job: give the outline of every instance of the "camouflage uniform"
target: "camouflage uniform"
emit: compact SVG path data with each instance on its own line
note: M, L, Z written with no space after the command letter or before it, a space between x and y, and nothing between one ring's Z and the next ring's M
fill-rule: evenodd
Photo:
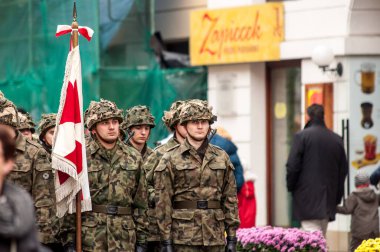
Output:
M147 183L148 189L148 205L149 207L147 212L149 223L148 229L149 233L147 239L149 243L148 246L149 251L159 251L159 246L158 241L160 241L159 232L156 218L155 213L155 198L154 187L153 174L154 170L158 163L158 159L156 155L151 148L149 148L146 143L144 147L141 152L143 160L143 166L146 176ZM129 132L131 127L141 125L147 125L151 128L155 127L154 117L150 112L148 107L139 105L131 108L126 111L125 126L125 131ZM127 143L131 146L133 144Z
M92 212L84 212L82 215L82 225L83 251L134 251L136 243L146 243L147 225L146 209L147 207L147 189L144 170L140 168L142 163L141 155L134 149L122 143L118 140L115 146L112 150L105 149L96 138L96 135L87 144L88 173L93 210ZM101 102L92 102L85 114L87 127L91 130L96 123L112 118L122 121L122 111L118 109L114 103L101 99Z
M234 168L227 154L220 148L207 143L203 145L204 155L203 160L195 149L187 140L182 144L175 146L167 151L156 168L154 173L156 197L156 213L162 241L173 240L175 251L224 251L225 241L224 231L230 237L236 237L236 230L239 225L235 179L233 172ZM187 103L180 113L181 124L191 120L207 120L212 124L214 117L205 102L196 101Z
M16 142L16 150L15 165L12 171L8 176L8 180L13 182L21 186L31 194L36 208L36 216L38 227L40 243L48 244L57 242L56 237L59 231L59 224L55 215L55 194L53 170L52 171L48 153L39 144L25 138L21 133L17 131ZM18 126L18 114L12 102L9 101L4 98L0 98L0 123L6 124L16 129Z
M42 114L41 119L39 123L38 129L40 133L39 138L46 152L46 159L48 159L48 163L45 163L46 171L42 176L46 181L46 184L38 182L38 193L35 193L37 197L43 198L43 204L47 204L41 207L41 217L38 216L38 209L37 212L37 221L44 220L45 224L39 223L40 227L40 232L44 234L41 234L46 237L55 237L55 239L50 239L43 243L52 249L58 250L58 247L60 247L61 240L59 236L61 221L56 215L56 206L55 199L56 201L54 182L54 173L56 172L51 166L51 147L48 146L42 141L43 137L50 128L55 126L56 114ZM47 205L48 200L48 199L53 201L52 206Z

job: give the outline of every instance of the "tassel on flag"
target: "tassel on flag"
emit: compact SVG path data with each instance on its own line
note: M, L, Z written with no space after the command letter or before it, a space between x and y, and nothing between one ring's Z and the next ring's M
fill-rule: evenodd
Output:
M91 201L87 170L87 164L84 133L82 85L81 64L79 46L73 47L71 42L70 51L67 58L64 79L62 88L59 108L57 116L57 124L55 130L54 141L52 153L52 167L57 170L55 178L55 187L57 202L57 214L60 218L67 212L72 213L76 211L76 194L81 191L80 200L81 198L81 211L91 211ZM78 32L90 40L93 32L89 27L79 27ZM58 26L56 37L73 31L70 26Z

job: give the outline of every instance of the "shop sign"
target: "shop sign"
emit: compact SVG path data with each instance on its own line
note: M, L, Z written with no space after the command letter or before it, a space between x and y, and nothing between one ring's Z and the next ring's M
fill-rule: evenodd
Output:
M283 7L283 3L268 3L264 4L230 9L208 10L197 10L192 12L190 16L190 43L191 65L197 65L222 64L231 63L280 60L280 42L284 40L284 28Z

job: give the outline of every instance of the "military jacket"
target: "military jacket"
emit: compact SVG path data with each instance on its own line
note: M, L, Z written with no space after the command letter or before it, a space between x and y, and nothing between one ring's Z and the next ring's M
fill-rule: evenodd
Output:
M56 216L54 178L53 171L50 160L50 154L39 144L33 141L27 139L19 132L16 139L16 156L15 165L12 172L9 174L8 179L21 186L29 192L33 198L36 211L36 217L40 242L47 244L57 242L57 238L59 231L59 222Z
M174 136L168 140L168 142L162 145L158 146L154 149L154 151L159 159L161 159L163 155L168 151L166 150L173 148L175 146L181 144L176 139Z
M60 222L58 217L56 215L56 199L54 181L54 175L55 171L51 165L51 154L44 149L39 156L36 162L37 164L35 168L33 180L33 189L32 196L34 200L36 209L36 216L38 227L40 241L45 244L52 243L59 243Z
M172 239L175 244L211 246L225 245L225 240L224 231L229 236L236 236L236 230L239 225L239 219L237 205L236 184L233 172L234 168L229 159L228 155L220 148L210 144L207 147L203 161L201 160L195 149L186 140L183 144L174 147L165 154L156 168L154 176L155 183L156 203L156 214L160 231L161 240L167 240ZM199 200L216 201L220 201L221 209L173 209L173 202L178 201L201 201Z
M7 179L24 188L28 192L32 195L33 180L33 176L34 168L36 164L35 161L39 154L43 152L40 145L36 143L26 139L19 131L16 138L16 149L15 164L12 171L7 177Z
M104 149L95 139L90 139L87 145L88 175L90 187L91 199L93 205L109 205L121 207L131 208L132 215L115 215L103 213L88 212L82 213L82 223L83 251L134 251L136 242L146 242L147 227L148 223L146 214L147 202L147 188L144 171L141 167L142 163L142 159L140 153L131 147L124 144L118 141L113 151Z
M149 207L147 213L149 221L149 232L148 241L160 241L159 231L155 214L155 202L154 181L153 176L155 167L158 165L159 160L155 152L151 149L148 146L143 157L143 167L145 171L148 189L148 205Z

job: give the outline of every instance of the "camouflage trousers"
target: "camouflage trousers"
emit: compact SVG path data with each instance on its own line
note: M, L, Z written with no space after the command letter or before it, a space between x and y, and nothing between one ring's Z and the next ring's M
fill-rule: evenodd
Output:
M174 251L177 252L224 252L225 250L225 246L200 246L182 245L176 245L175 243L174 247Z

